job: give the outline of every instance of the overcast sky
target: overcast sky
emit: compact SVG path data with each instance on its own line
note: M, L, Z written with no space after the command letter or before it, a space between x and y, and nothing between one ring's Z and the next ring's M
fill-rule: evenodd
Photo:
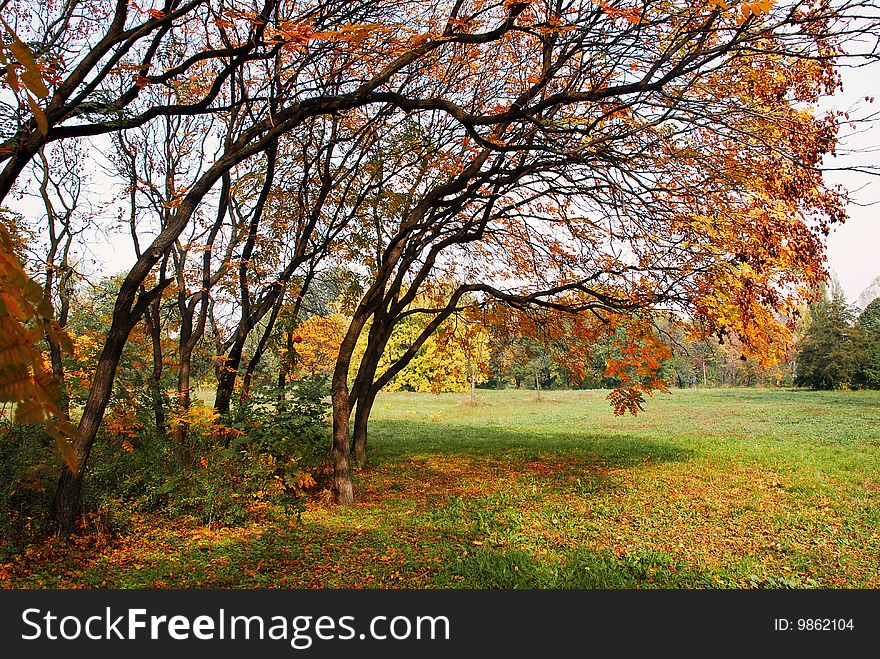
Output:
M854 201L848 207L850 218L845 224L835 229L828 239L828 268L838 276L850 302L857 302L859 296L872 280L880 275L880 177L844 171L829 173L829 179L842 183L851 191ZM833 100L831 107L845 110L859 100L862 106L856 111L859 116L880 112L880 64L875 63L860 69L842 69L844 92ZM862 123L855 128L847 127L841 132L844 136L839 157L825 163L832 167L859 166L877 166L880 162L880 123ZM864 97L876 95L878 99L872 104L864 104Z

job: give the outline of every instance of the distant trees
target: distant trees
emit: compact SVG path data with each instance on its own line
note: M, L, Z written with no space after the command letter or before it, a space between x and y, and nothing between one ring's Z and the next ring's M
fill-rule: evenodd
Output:
M858 325L863 335L864 344L863 359L861 366L861 375L863 384L867 387L873 389L880 389L880 298L876 298L866 307L859 317Z
M880 297L880 276L876 276L861 293L859 296L859 306L862 308L867 308L869 304Z
M875 346L878 326L878 306L874 303L862 314L864 321L857 319L854 309L847 303L840 287L835 285L829 297L827 289L823 289L821 296L810 308L810 321L803 338L799 341L794 384L815 389L836 389L855 388L867 385L867 372L873 368L868 365L869 344L868 335L873 332Z

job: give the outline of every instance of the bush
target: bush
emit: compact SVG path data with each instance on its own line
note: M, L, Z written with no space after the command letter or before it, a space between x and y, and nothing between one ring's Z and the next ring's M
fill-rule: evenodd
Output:
M261 389L236 408L227 424L221 424L215 415L198 401L187 414L188 435L185 447L175 446L171 434L158 433L150 419L149 397L129 397L114 423L105 423L93 448L85 478L82 505L84 512L96 513L108 530L124 530L138 514L167 514L174 517L189 517L202 523L232 526L268 516L300 514L309 493L328 472L326 459L329 445L328 404L323 401L327 386L325 380L313 379L291 385L284 391ZM0 552L15 553L51 529L47 521L62 465L53 442L40 426L23 426L0 420L0 505L7 513L0 522ZM123 412L131 419L128 425L119 422Z
M84 500L85 507L103 511L111 527L122 528L136 513L165 512L174 517L190 517L202 523L235 526L265 515L302 513L307 494L321 479L329 442L328 425L325 418L329 406L322 399L327 385L323 380L309 380L286 388L284 392L269 388L257 389L247 401L236 407L227 423L223 424L198 400L187 414L188 433L185 450L174 446L171 439L151 432L133 439L106 435L98 442L86 482L90 485Z
M231 444L235 450L253 454L268 456L274 461L275 469L274 475L287 491L303 488L303 482L315 483L315 477L325 463L329 445L329 426L327 419L329 404L323 401L327 391L327 379L316 377L298 382L282 391L275 388L267 388L259 390L235 410L232 428L239 435Z
M15 553L32 539L48 531L46 512L50 508L63 464L58 456L55 440L48 438L42 426L25 426L0 419L0 508L5 512L0 518L0 553Z

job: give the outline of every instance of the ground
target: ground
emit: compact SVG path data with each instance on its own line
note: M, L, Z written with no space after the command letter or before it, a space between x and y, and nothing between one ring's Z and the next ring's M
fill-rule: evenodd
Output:
M371 466L355 475L359 503L347 509L314 500L300 520L276 518L238 528L212 528L154 517L136 519L124 533L86 533L67 545L50 542L31 547L12 563L0 564L0 584L16 588L132 587L431 588L879 588L880 572L880 392L818 392L760 389L679 390L651 399L639 417L614 417L602 391L544 392L539 402L530 391L480 391L475 405L463 394L384 394L377 399L369 440Z

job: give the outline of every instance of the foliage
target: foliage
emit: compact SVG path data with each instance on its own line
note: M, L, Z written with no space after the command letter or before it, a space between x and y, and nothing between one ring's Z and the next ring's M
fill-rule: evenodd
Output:
M401 372L396 375L386 387L387 391L445 392L466 391L470 385L466 353L441 334L435 334L428 339L413 358ZM418 317L410 316L396 326L392 333L379 364L380 372L396 362L411 345L424 329L423 324Z
M666 385L660 376L664 364L671 356L672 350L657 331L654 315L650 313L615 315L608 318L536 312L511 312L500 306L493 311L491 325L494 337L495 365L511 374L517 384L530 381L539 389L542 378L545 382L551 380L551 364L563 382L579 387L600 387L613 389L608 396L616 415L641 411L646 396L651 396L655 390L666 391Z
M51 301L44 296L42 288L27 275L18 257L22 247L16 226L7 227L7 218L4 211L0 232L0 401L15 403L15 421L22 424L41 424L53 439L66 464L74 471L77 467L77 456L68 439L76 435L76 429L63 414L59 404L61 396L60 386L46 369L42 353L36 346L46 335L69 352L74 351L70 339L54 320ZM6 37L0 45L0 66L4 72L1 80L19 100L22 95L39 131L44 136L48 130L46 117L38 102L49 94L42 72L31 50L4 19L0 18Z
M258 390L248 403L235 411L237 420L231 427L221 426L213 409L198 401L186 412L189 429L185 448L176 444L170 435L156 434L146 390L117 404L106 418L88 470L89 488L85 491L83 524L98 522L107 532L124 533L142 516L168 520L191 519L203 524L233 526L262 519L300 515L306 499L316 492L324 473L327 438L323 382L316 378L288 388L284 400L278 402L276 390ZM5 423L3 427L0 504L7 512L0 529L6 539L1 551L14 552L46 532L45 514L61 469L45 450L45 433L40 429Z
M328 377L332 374L339 348L349 319L337 312L321 315L313 315L304 320L295 330L292 360L296 372L300 372L307 377ZM283 354L284 359L289 358Z
M46 534L45 513L52 500L55 485L63 467L63 463L53 449L55 442L41 426L16 424L6 417L5 412L0 419L0 508L5 512L0 518L0 553L20 551L26 544Z
M46 116L37 99L47 99L49 91L43 78L43 74L31 50L19 37L8 23L1 17L0 22L5 30L7 37L0 46L0 65L6 71L2 79L4 84L10 88L17 98L23 95L27 106L40 133L45 136L49 130Z
M859 315L858 324L865 341L864 358L861 368L861 377L866 387L874 389L880 389L880 298L875 298Z
M325 462L328 440L328 427L326 416L330 406L322 399L326 394L327 380L318 376L302 380L283 390L265 387L257 391L236 409L230 428L238 436L230 442L230 451L235 455L267 458L272 464L272 480L289 499L292 505L300 506L305 493L314 487Z
M54 323L51 302L45 298L41 287L27 275L15 255L15 245L5 226L0 225L0 401L15 403L15 421L24 424L42 424L53 439L70 469L76 469L77 457L69 441L76 433L76 429L64 416L59 406L60 387L45 366L42 352L36 347L46 334L50 335L70 353L74 349L68 336Z
M105 12L71 12L65 3L27 3L10 14L1 55L11 93L1 98L0 199L27 184L20 175L49 142L113 134L113 168L123 176L128 205L116 221L131 233L136 260L113 284L92 329L81 323L71 376L74 403L83 403L75 474L61 481L56 512L60 531L70 531L84 465L103 421L105 434L131 446L168 426L181 436L192 427L193 442L173 449L184 473L203 458L219 468L219 493L238 469L236 458L213 453L235 445L256 462L269 459L284 474L304 459L286 443L307 427L280 403L273 413L285 420L274 439L248 394L265 353L277 357L277 382L286 382L295 358L307 373L333 375L335 489L341 502L353 503L347 427L355 406L355 445L363 450L372 400L383 386L421 390L474 387L488 364L486 335L477 330L455 343L432 333L458 313L493 306L519 344L513 348L514 378L530 370L536 390L549 381L610 384L614 414L637 413L652 392L665 390L664 367L674 356L656 325L666 313L689 339L726 341L726 362L742 357L746 381L787 358L799 307L823 276L825 237L845 216L846 193L825 181L822 160L833 154L844 112L821 110L841 81L835 67L847 48L878 24L861 13L862 0L680 3L647 0L637 10L623 2L411 2L406 0L188 3L170 12L156 0L143 7L121 1ZM226 420L241 371L243 435L235 440L206 409L190 408L189 360L206 336L213 338L217 369L216 410ZM178 366L175 406L168 406L165 366ZM348 324L329 319L328 291L333 289ZM41 376L36 358L16 379ZM311 340L292 332L313 318ZM153 422L141 399L152 391ZM16 413L26 416L34 406L25 399ZM37 58L23 42L41 44ZM286 340L271 335L277 321Z
M854 323L855 315L851 307L847 304L839 287L835 287L830 298L823 287L820 298L810 308L810 323L799 345L796 368L795 384L816 389L844 389L858 387L861 383L860 365L865 361L865 342L859 326Z

